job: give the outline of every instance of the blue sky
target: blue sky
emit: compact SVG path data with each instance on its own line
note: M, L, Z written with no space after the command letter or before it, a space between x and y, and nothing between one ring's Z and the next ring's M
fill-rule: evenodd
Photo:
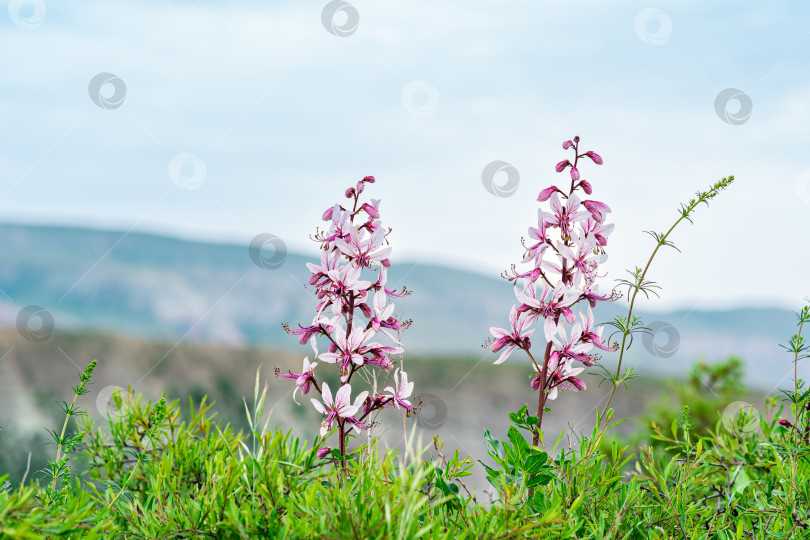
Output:
M736 183L673 235L682 252L663 252L650 275L664 287L662 299L644 306L651 309L769 306L796 308L809 292L810 142L810 5L804 2L622 2L619 7L600 2L427 2L355 1L342 6L325 2L68 2L13 0L0 15L0 212L1 221L77 225L152 232L194 239L248 243L257 234L267 231L283 238L291 250L316 254L308 236L320 224L319 217L356 180L371 173L379 179L368 194L382 200L383 221L392 228L393 259L440 263L494 276L521 257L519 239L536 218L537 192L561 178L552 167L567 156L559 144L577 133L606 163L581 170L594 186L594 197L611 205L616 229L610 240L607 284L629 267L643 264L653 246L642 230L669 228L679 203L723 176L735 174ZM482 185L482 169L496 159L511 164L520 176L516 192L497 198ZM118 78L105 85L91 99L89 85L102 72ZM717 110L717 95L732 87L744 95Z

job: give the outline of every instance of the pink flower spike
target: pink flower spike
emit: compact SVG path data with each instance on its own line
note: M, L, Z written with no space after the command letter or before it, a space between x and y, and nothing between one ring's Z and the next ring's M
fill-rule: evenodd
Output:
M589 151L585 153L594 163L598 165L602 165L603 161L600 155L592 151Z
M571 171L570 172L572 180L576 182L580 179L580 175L578 170L576 167L572 167Z
M570 162L566 159L558 163L555 168L556 172L561 172L568 166L570 166Z

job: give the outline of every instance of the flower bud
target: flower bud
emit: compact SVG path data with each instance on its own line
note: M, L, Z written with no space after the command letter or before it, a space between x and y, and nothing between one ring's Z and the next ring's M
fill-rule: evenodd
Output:
M322 216L322 220L324 221L328 221L332 219L334 210L334 207L331 207L325 211Z
M572 167L570 172L572 180L576 182L577 181L579 181L580 177L579 171L576 167Z
M356 192L359 194L363 192L364 190L364 185L363 181L359 181L356 186Z
M353 188L348 188L345 193L346 198L352 198L355 194L355 189Z
M379 219L380 215L377 209L373 206L367 203L364 203L361 207L361 209L365 211L372 219Z
M562 172L566 167L570 165L570 164L569 160L563 160L557 164L555 168L557 173L558 172Z
M331 448L327 446L327 447L322 448L317 451L317 457L319 458L323 458L328 455L331 451Z
M586 181L586 180L582 180L579 182L579 186L584 190L586 194L591 195L592 193L592 187L589 182Z
M571 140L568 140L564 142L563 143L562 145L563 149L569 149L573 144Z
M612 211L609 206L604 203L597 201L590 200L586 200L582 202L585 207L591 214L594 220L600 223L604 220L606 214Z
M587 389L586 384L581 379L574 377L570 377L566 379L566 381L574 386L577 390L578 391L582 391Z
M550 186L539 193L537 200L539 202L543 202L548 200L554 192L560 190L555 186Z
M376 182L374 176L366 176L365 178L364 176L363 182L372 183Z
M592 151L587 151L586 154L595 164L599 165L603 164L603 161L600 155Z
M575 136L573 139L574 143L578 143L580 141L580 137L579 136Z

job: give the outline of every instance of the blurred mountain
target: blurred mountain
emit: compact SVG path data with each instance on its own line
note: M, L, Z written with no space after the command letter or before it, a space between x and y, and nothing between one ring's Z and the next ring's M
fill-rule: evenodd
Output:
M310 275L304 263L318 260L315 248L309 257L289 252L278 269L264 269L253 263L247 245L201 243L147 234L60 227L0 224L0 325L35 334L42 318L21 318L22 308L31 305L43 307L53 318L55 332L95 331L116 333L154 341L195 343L231 347L275 347L311 354L282 330L282 322L309 324L316 301L312 289L304 287ZM647 315L643 319L658 331L651 339L637 339L626 358L626 366L654 373L683 374L694 359L718 360L735 353L745 361L749 383L767 390L777 385L786 386L793 374L789 356L779 346L796 330L792 313L776 309L744 309L733 311L682 311ZM389 288L407 286L414 294L396 302L398 316L415 321L402 338L407 352L437 356L472 356L491 361L495 358L481 347L492 326L506 326L514 297L511 286L502 279L424 263L394 261L389 273ZM597 322L609 320L627 308L619 302L600 306L595 313ZM606 355L605 364L610 366L616 355ZM541 329L535 339L543 340Z

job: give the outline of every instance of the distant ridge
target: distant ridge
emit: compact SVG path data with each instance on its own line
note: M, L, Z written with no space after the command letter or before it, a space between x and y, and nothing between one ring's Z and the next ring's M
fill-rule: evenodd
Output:
M129 233L72 227L0 224L0 325L14 327L20 307L38 304L53 314L56 330L100 330L165 341L181 340L232 346L265 345L309 352L299 347L295 338L282 332L281 323L310 323L316 301L310 289L303 288L310 274L304 265L314 259L289 252L282 266L275 270L261 269L250 260L247 245L199 242L136 232ZM491 361L495 358L480 346L489 335L489 326L505 326L514 297L511 287L506 281L430 264L395 263L389 271L389 285L407 286L414 294L397 302L398 312L415 322L402 338L407 352L442 355L469 355ZM762 387L776 384L792 369L788 355L778 347L794 332L794 317L789 311L777 309L743 309L732 311L679 311L651 314L644 321L668 323L678 332L677 346L667 342L669 333L660 333L654 342L665 349L656 356L639 338L628 353L628 365L659 373L684 373L691 361L702 356L713 362L735 352L747 363L749 381ZM611 320L621 306L605 305L595 311L597 321Z

